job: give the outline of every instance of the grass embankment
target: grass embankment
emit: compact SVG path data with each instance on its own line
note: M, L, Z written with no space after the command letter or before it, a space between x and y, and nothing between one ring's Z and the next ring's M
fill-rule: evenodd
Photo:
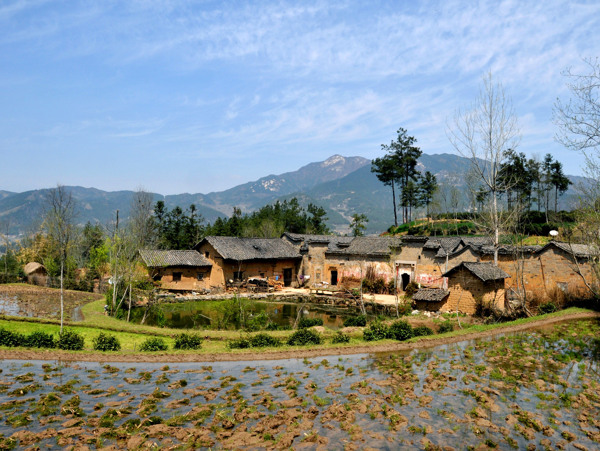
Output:
M347 350L348 354L359 347L361 352L365 352L365 348L379 349L387 345L392 346L400 342L390 339L369 342L362 340L362 327L349 332L351 342L342 344L331 344L331 338L335 335L335 331L325 329L322 334L324 344L299 347L284 344L278 347L242 349L230 350L227 345L230 340L237 339L246 333L239 331L219 331L215 330L185 331L200 334L205 339L201 349L192 351L173 350L174 337L184 331L177 329L162 328L130 323L103 314L104 300L97 300L82 306L84 321L77 323L65 323L65 327L82 335L85 340L85 350L80 352L90 352L92 348L92 340L102 332L112 334L121 342L122 351L106 353L107 357L111 355L127 355L136 354L141 344L150 337L161 337L168 345L170 350L157 353L163 355L183 355L187 354L204 355L230 353L234 354L279 353L303 349L322 350L336 349L337 352ZM554 321L580 314L590 313L593 311L581 308L572 307L561 311L529 318L524 318L510 322L484 325L475 324L443 334L412 338L406 342L414 345L421 341L424 347L443 340L455 341L462 336L472 338L474 334L489 334L496 330L522 326L547 320ZM55 320L28 318L16 318L2 317L0 321L0 327L12 331L27 334L38 331L59 335L60 323ZM294 331L275 331L266 333L278 338L284 343ZM8 349L26 349L24 348L4 348Z

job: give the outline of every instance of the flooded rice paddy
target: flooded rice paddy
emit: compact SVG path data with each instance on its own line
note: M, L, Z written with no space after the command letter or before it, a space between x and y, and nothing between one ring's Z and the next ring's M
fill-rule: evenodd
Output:
M599 321L577 321L530 332L401 353L326 357L272 361L161 364L81 363L2 361L0 382L0 448L20 447L61 448L82 446L132 448L155 446L163 448L288 449L395 449L405 446L418 449L455 448L544 449L597 449L600 445L600 367L598 360L600 325Z

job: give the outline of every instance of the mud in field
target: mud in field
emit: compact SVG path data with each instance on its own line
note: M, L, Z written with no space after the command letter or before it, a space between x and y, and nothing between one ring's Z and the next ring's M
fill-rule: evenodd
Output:
M12 285L0 285L0 315L47 318L60 318L60 291L56 289L26 285ZM64 290L64 312L66 320L70 320L73 312L76 308L95 300L102 299L103 295L78 291L68 290Z
M0 375L0 447L81 448L118 448L213 449L396 449L404 446L417 449L511 449L553 449L597 449L600 445L600 341L600 322L594 319L552 325L532 331L449 344L422 350L270 361L179 363L125 363L3 360Z

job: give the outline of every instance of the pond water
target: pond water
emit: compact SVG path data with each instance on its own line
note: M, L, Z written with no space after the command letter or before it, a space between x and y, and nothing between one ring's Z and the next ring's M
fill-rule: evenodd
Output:
M308 318L321 318L324 326L333 329L343 328L343 321L345 317L361 313L356 309L339 308L321 304L307 304L284 302L274 302L255 301L246 303L244 307L248 312L249 318L262 314L266 314L271 322L283 327L292 326L298 316ZM225 309L235 308L230 301L188 301L177 303L165 303L160 305L160 316L153 312L146 318L146 324L156 326L161 324L167 327L176 328L198 329L215 327L219 322L219 318L226 315ZM139 308L133 312L134 321L139 322L143 315L143 310Z
M540 448L564 448L597 449L600 445L600 366L596 357L600 327L598 321L580 321L542 330L401 353L342 356L272 361L224 362L217 363L123 364L3 361L0 376L0 446L56 448L80 445L95 447L114 446L133 448L154 445L161 447L268 449L306 446L310 449L342 449L351 447L434 449L441 446L525 449L530 443Z

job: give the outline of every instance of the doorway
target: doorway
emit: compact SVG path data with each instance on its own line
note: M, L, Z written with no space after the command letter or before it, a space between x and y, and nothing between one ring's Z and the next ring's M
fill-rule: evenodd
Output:
M283 276L284 286L287 287L291 286L292 280L292 272L293 274L292 268L284 268L283 271Z
M410 282L410 274L406 273L402 273L401 276L401 283L402 291L405 291L407 286Z
M332 270L331 273L331 280L330 284L333 286L337 286L338 282L338 271L336 270Z

